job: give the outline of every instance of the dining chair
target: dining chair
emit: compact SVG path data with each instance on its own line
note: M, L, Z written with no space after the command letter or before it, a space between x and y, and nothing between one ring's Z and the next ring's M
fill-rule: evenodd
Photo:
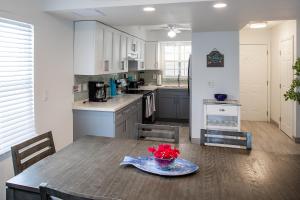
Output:
M41 183L39 186L41 200L105 200L110 198L104 197L89 197L86 195L80 194L76 194L72 192L63 191L56 188L54 188L50 187L47 183Z
M19 174L27 168L48 156L53 154L56 152L54 143L52 133L50 130L49 132L42 134L23 142L17 145L11 147L11 150L13 163L15 175Z
M170 141L177 144L179 143L179 127L177 126L162 125L146 124L137 124L137 131L138 139L142 139L159 141L170 142Z

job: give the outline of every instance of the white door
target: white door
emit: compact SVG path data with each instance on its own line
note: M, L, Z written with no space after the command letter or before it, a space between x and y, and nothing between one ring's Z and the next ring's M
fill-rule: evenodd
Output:
M284 96L285 92L289 89L293 79L293 71L292 67L294 63L294 40L295 39L291 38L280 42L280 48L281 54L280 58L281 82L281 92L280 90L281 98L281 114L280 129L290 137L292 138L293 136L293 113L294 115L293 103L291 100L285 101Z
M267 45L240 45L240 90L241 112L241 120L258 121L268 121L268 50Z

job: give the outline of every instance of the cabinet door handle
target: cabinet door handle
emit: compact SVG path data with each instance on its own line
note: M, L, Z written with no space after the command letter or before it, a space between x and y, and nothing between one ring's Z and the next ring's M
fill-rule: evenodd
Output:
M219 109L220 112L224 112L226 110L222 108L223 109Z

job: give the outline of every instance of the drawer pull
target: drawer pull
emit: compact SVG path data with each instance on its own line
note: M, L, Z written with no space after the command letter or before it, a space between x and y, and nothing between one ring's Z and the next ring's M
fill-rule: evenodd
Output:
M226 110L224 109L219 109L220 112L224 112Z

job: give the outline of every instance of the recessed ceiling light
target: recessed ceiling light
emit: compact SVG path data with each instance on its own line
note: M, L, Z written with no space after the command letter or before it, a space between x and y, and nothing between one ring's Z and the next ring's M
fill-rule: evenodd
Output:
M146 12L152 12L156 10L154 7L145 7L142 9Z
M255 23L250 23L249 27L252 29L260 29L268 27L267 26L267 22L253 22Z
M212 6L215 8L223 8L227 7L227 4L225 3L216 3Z

